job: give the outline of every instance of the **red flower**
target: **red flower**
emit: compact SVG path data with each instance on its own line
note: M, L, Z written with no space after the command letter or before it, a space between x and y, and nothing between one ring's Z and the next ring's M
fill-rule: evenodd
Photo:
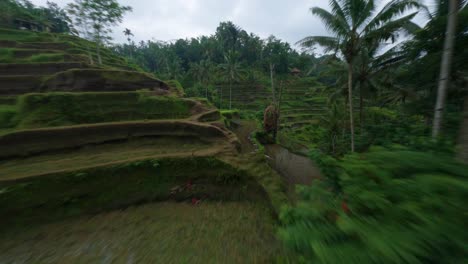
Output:
M344 201L343 200L341 205L343 212L345 212L347 214L349 214L350 210L346 202Z
M200 203L200 199L194 198L192 198L192 202L191 200L192 205L196 205Z

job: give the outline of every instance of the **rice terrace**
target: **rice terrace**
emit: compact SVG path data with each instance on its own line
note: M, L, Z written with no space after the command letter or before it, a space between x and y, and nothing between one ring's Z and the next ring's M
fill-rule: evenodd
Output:
M0 263L454 263L467 263L468 135L468 9L466 0L389 0L251 1L198 1L56 0L0 0ZM285 20L275 18L280 12Z

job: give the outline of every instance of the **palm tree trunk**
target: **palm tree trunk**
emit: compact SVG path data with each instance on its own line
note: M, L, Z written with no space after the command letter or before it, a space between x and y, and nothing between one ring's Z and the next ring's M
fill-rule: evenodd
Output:
M88 55L90 62L91 65L94 65L94 61L92 55L90 50L89 52L89 48L87 48L88 50Z
M445 37L444 44L444 49L442 57L441 67L438 87L437 98L435 109L432 135L435 139L440 133L447 92L447 90L449 83L450 74L453 51L455 39L455 32L457 20L458 4L458 0L449 0L449 7L448 20Z
M466 96L464 100L463 119L461 125L458 142L459 149L458 158L463 162L468 165L468 96Z
M353 99L352 92L352 74L353 76L352 61L348 62L348 86L349 112L350 122L351 142L351 152L353 152L355 151L354 140L354 126L353 111L353 107L352 103Z
M359 106L359 123L362 130L363 122L363 112L364 102L363 100L362 87L360 91Z
M102 60L100 52L100 47L99 43L96 44L97 52L98 62L101 66L102 64Z
M219 109L222 109L222 98L223 92L223 88L221 85L220 90L220 98Z
M129 47L130 59L132 59L132 46L129 40Z
M229 97L229 109L231 109L232 105L232 78L230 78L229 89L229 94L230 92Z
M273 74L274 66L271 62L270 65L270 76L271 86L273 98L273 102L276 103L276 96L274 86Z

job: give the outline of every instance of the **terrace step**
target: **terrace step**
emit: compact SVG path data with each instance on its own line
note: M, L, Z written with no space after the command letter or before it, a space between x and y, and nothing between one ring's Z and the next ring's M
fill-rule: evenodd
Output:
M45 76L35 75L20 75L18 76L12 75L8 76L0 76L0 96L7 95L17 95L27 93L35 92L39 92L39 90L42 79Z
M280 124L280 127L285 128L297 128L306 125L316 124L320 121L316 120L302 120L304 121L290 122L284 122Z
M68 49L73 48L75 47L68 42L28 42L24 43L20 43L19 47L24 48L43 49L66 50L64 49Z
M7 40L0 40L0 48L18 48L29 49L50 50L63 50L68 49L74 47L68 42L27 42L23 43L15 41Z
M42 49L44 50L38 49L29 49L17 48L13 48L15 49L11 49L12 55L17 59L22 59L30 57L33 55L40 54L54 54L63 53L62 51L58 50L52 50Z
M286 115L295 114L306 113L311 112L322 111L326 111L326 107L316 106L312 107L302 108L288 108L282 107L281 109L281 113Z
M15 105L17 100L17 97L15 96L1 96L0 94L0 105Z
M212 140L219 139L224 140L228 139L231 143L235 144L234 139L226 132L220 128L212 125L201 123L182 120L160 120L156 121L140 121L118 122L91 124L59 127L22 130L16 131L0 136L0 144L2 147L0 154L0 159L22 156L28 156L40 153L75 148L90 145L122 140L126 140L130 138L152 137L165 136L189 136Z
M318 113L314 114L306 114L299 116L280 116L281 122L285 122L288 123L293 122L297 123L297 122L301 123L302 122L306 122L312 120L318 120L321 118L322 114Z
M26 64L16 63L0 63L0 76L15 75L13 76L24 75L50 75L71 69L78 68L83 68L88 67L86 64L78 62L54 62L50 63L30 63Z

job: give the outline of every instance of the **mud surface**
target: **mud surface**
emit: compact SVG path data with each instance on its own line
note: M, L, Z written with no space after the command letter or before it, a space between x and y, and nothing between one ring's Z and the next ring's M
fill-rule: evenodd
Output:
M311 159L291 152L287 149L279 145L273 144L271 145L266 145L265 149L270 165L284 177L290 185L301 184L310 185L314 179L320 178L320 171Z

